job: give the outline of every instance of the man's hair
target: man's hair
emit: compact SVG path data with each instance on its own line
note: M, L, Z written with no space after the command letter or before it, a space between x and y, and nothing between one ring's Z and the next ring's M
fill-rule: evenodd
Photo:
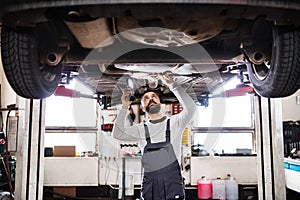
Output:
M144 93L143 94L140 100L141 100L141 105L144 106L145 106L143 102L143 99L144 95L150 92L151 92L155 93L160 99L160 94L156 91L154 91L150 90Z

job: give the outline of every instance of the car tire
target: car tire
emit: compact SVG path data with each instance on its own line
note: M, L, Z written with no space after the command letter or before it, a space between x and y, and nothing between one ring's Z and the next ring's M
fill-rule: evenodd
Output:
M4 26L1 31L1 44L2 62L4 71L7 79L9 83L16 93L20 96L25 98L34 99L42 99L48 97L54 93L61 79L62 65L50 66L46 64L39 63L38 44L36 37L30 32L18 32L14 30Z
M269 63L264 63L260 65L250 64L248 66L248 71L250 80L256 92L260 95L264 97L270 98L285 97L293 94L299 89L300 85L300 31L281 28L273 28L273 40L272 53L271 58Z

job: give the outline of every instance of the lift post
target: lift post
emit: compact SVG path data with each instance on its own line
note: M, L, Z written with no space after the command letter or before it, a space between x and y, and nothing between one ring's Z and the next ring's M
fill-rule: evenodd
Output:
M17 97L18 101L17 106L22 109L19 112L19 132L17 140L17 156L15 190L15 199L22 200L42 200L43 198L44 164L44 138L45 128L44 112L45 104L44 100L39 100L25 99Z
M282 112L281 99L272 99L255 96L255 121L257 156L258 187L259 199L270 200L285 200L286 198L285 176L284 165L283 133L282 116Z

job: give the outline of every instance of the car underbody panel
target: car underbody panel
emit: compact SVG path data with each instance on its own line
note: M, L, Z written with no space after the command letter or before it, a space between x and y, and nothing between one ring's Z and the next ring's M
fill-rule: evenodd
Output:
M34 44L35 49L31 54L37 56L34 65L46 66L50 69L62 66L62 84L66 78L74 76L86 84L98 94L111 95L114 89L121 79L134 78L140 87L154 80L156 75L165 70L172 71L179 82L191 91L198 99L203 94L211 93L217 87L236 75L236 71L243 75L249 69L251 81L258 93L263 96L270 97L278 97L290 95L299 87L298 74L294 78L292 83L285 84L283 79L278 80L268 75L277 72L277 65L283 61L277 59L282 48L292 48L293 42L285 42L283 37L290 33L294 35L289 39L295 39L294 46L298 45L299 29L299 16L300 4L293 1L219 1L183 2L179 1L141 2L95 1L26 1L16 4L12 1L2 2L1 15L2 25L8 33L6 37L12 33L30 38L26 42ZM268 92L268 88L262 87L265 83L272 85L280 84ZM299 64L293 61L290 67L296 68L294 73L298 73ZM28 93L19 95L29 98L39 98L39 95L32 96ZM299 53L298 46L292 55L294 59ZM38 87L42 90L48 90L38 83ZM2 38L8 42L4 44L10 45L9 38ZM49 73L42 78L48 81ZM9 65L15 63L3 61ZM285 72L279 72L289 76Z

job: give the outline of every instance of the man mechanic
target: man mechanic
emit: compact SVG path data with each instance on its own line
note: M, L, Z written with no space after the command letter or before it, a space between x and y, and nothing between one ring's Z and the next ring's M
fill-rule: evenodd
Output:
M126 126L125 120L128 113L128 109L130 105L130 91L125 90L121 98L123 106L118 115L113 130L113 137L119 140L130 141L138 141L142 150L142 157L143 177L141 193L141 199L148 200L158 200L185 199L184 182L181 172L180 164L181 148L181 139L183 131L193 116L196 109L196 105L190 96L185 92L183 88L174 81L171 73L165 73L161 75L162 81L166 84L176 97L184 109L179 114L173 115L169 118L161 113L161 102L158 94L152 91L148 91L142 96L141 101L142 110L148 114L149 120L141 123L130 126Z

